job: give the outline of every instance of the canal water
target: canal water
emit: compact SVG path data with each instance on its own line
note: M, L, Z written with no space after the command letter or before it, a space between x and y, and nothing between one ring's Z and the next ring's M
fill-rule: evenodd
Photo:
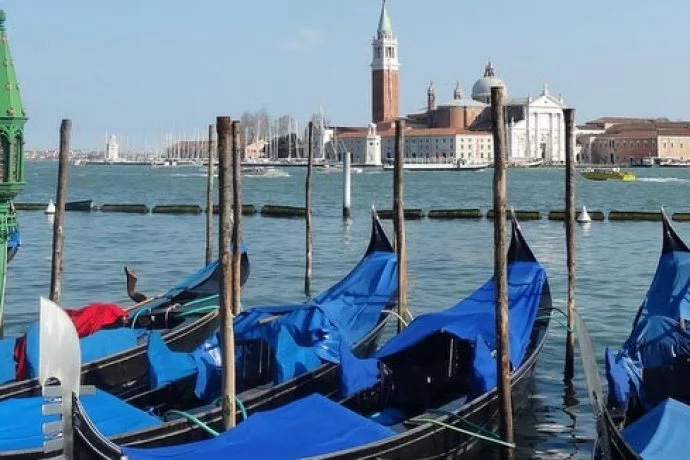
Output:
M139 215L72 212L66 216L66 241L62 295L64 307L78 307L93 301L111 301L128 304L122 266L128 264L138 272L140 290L150 295L165 291L172 284L204 264L204 216ZM661 224L652 222L630 223L603 222L577 228L576 304L588 324L600 363L606 346L618 347L627 336L633 318L655 271L661 244ZM479 286L492 275L492 223L484 219L472 221L436 221L427 219L407 222L409 301L412 311L417 314L450 306ZM562 381L565 328L554 321L537 369L534 396L516 425L520 458L588 458L593 443L594 423L588 403L580 363L573 386L567 388ZM391 208L392 173L366 170L352 177L352 221L345 223L341 220L342 178L339 172L316 172L314 176L314 289L321 290L340 279L360 258L368 243L370 207ZM203 204L205 193L205 172L195 167L155 168L144 166L82 166L69 168L69 200L94 199L96 203ZM243 232L251 257L251 276L242 294L244 306L303 301L304 251L304 220L264 218L258 215L243 219ZM48 295L52 225L42 212L19 212L23 247L10 265L6 301L6 328L10 334L21 334L26 324L37 319L39 295ZM637 182L595 182L577 178L577 203L591 210L657 210L663 205L669 212L690 211L690 169L637 169ZM405 203L407 207L432 208L488 208L491 204L492 169L482 172L410 172L405 176ZM564 207L564 169L515 169L508 172L508 203L518 209L537 209L543 212ZM555 305L564 309L566 288L564 223L543 220L523 223L524 232L535 253L548 272ZM247 177L243 180L243 203L303 205L305 170L292 167L287 178ZM55 195L56 162L28 162L26 168L27 187L16 201L47 201ZM678 232L690 242L690 224L677 223ZM392 232L392 223L385 223L387 231Z

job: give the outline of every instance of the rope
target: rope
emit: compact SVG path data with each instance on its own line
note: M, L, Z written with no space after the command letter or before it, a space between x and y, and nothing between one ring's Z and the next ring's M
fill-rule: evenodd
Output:
M430 409L429 412L436 413L452 417L481 432L485 433L486 435L494 438L500 440L500 436L498 434L464 418L459 415L447 410L437 409Z
M554 321L567 330L568 332L573 333L575 332L574 329L569 328L566 323L562 322L562 320L555 318L551 315L542 315L544 316L539 316L535 318L535 320L544 319L549 319Z
M194 416L186 412L182 411L175 410L171 410L165 413L166 416L170 414L180 416L193 423L205 431L212 436L215 437L219 436L219 433L211 428L206 424Z
M409 419L409 422L425 423L429 423L438 425L448 429L480 439L514 449L516 444L512 443L509 443L500 439L498 439L460 428L450 424L434 419L418 418Z
M151 308L150 307L146 307L136 311L136 312L133 317L131 325L131 329L134 329L136 324L137 318L138 320L139 315L145 312L150 312L151 310Z
M210 311L216 310L220 308L218 305L213 305L209 306L200 307L190 310L179 313L179 317L184 317L192 315L199 313L204 313Z
M236 405L239 407L243 420L247 420L248 416L246 409L242 401L236 395L235 399ZM223 405L222 404L222 397L220 397L215 400L213 404L217 406Z
M386 309L382 310L382 313L386 313L391 314L398 318L403 324L406 328L408 326L408 322L400 315L396 312L392 310L389 310Z
M197 299L187 302L183 305L183 307L187 307L195 305L199 303L201 303L208 300L220 298L218 294L214 294L209 296Z

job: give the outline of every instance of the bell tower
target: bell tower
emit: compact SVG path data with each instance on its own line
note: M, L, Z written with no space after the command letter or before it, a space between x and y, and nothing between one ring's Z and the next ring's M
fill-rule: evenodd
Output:
M399 109L399 78L398 41L393 32L392 24L386 8L386 0L383 1L377 33L372 42L372 122L393 121L398 117Z

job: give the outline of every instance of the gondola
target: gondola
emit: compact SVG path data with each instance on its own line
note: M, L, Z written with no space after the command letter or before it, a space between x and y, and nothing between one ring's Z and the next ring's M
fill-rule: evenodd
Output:
M608 394L605 400L598 388L591 389L595 413L598 417L598 440L593 453L593 458L631 459L644 458L686 458L688 454L686 441L690 419L690 390L687 384L690 373L690 332L687 328L687 322L690 318L690 250L673 228L666 214L662 210L663 240L662 251L654 278L634 320L630 336L617 354L607 349L605 357Z
M417 317L404 331L393 338L369 359L361 359L351 354L347 347L341 347L340 383L338 392L309 395L283 407L253 414L236 428L209 440L194 443L149 449L136 445L119 447L116 440L108 441L98 434L77 401L75 431L79 443L97 451L99 455L85 458L174 459L183 458L284 459L312 457L334 459L390 458L405 459L444 458L479 454L485 447L497 446L488 442L498 423L495 375L494 282L492 278L467 298L451 308ZM510 250L508 274L511 333L512 390L515 410L519 411L531 392L531 378L546 337L551 310L551 299L546 272L534 257L514 218ZM169 444L168 439L147 445Z
M126 319L89 337L83 338L83 346L89 350L83 357L86 362L82 367L82 380L84 384L94 385L113 394L125 396L138 393L148 383L148 367L146 353L146 334L153 330L160 331L164 340L171 349L178 351L192 351L216 330L218 323L217 301L219 273L218 262L215 261L177 284L162 296L148 299L145 304L129 309ZM10 381L0 386L0 400L8 398L38 394L40 386L34 372L29 374L29 378ZM0 367L0 376L13 372L17 364L14 359L17 352L17 339L2 339L0 343L0 355L3 361ZM26 336L27 361L35 370L38 364L37 337L37 323L29 327ZM249 271L249 258L245 248L242 257L242 282L246 281Z
M353 344L358 354L367 355L373 352L384 329L388 316L386 309L394 306L397 289L397 263L395 254L377 218L374 214L370 242L364 257L347 276L330 288L305 304L298 305L250 308L235 318L237 386L243 390L238 396L244 411L250 413L256 410L278 406L315 391L325 391L337 387L338 378L337 365L333 360L340 343ZM222 422L221 408L214 402L213 384L217 367L206 373L205 365L188 375L185 364L193 364L217 353L218 347L206 354L208 341L193 353L195 359L186 353L173 353L149 339L149 376L152 382L165 374L166 383L160 386L151 385L150 391L128 399L128 404L101 391L83 398L83 402L105 419L102 424L115 442L122 444L152 444L202 439L206 433L192 418L216 430ZM108 449L110 442L104 438L86 439L75 442L79 458L100 458L98 452ZM0 458L50 458L41 451L23 446L21 451L0 452ZM202 396L195 391L201 380L212 385ZM18 398L5 407L0 400L0 410L23 403ZM84 422L79 412L75 414L75 424L82 426ZM82 411L84 406L78 404L77 410Z

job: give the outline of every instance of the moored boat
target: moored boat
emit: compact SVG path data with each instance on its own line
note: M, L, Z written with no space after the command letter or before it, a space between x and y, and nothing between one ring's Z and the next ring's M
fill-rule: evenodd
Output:
M601 181L608 180L619 180L627 182L633 181L636 179L636 175L629 171L623 171L616 167L610 168L587 168L582 171L582 176L588 179Z
M690 372L690 334L686 327L690 312L690 250L673 228L666 214L662 212L663 238L662 251L654 278L634 320L630 335L617 354L607 348L605 357L608 394L605 400L600 389L589 390L595 395L593 403L598 419L598 440L594 454L595 458L627 459L648 458L687 458L687 428L690 423L690 392L686 383Z
M494 435L498 421L497 409L494 313L494 280L490 280L466 299L449 309L420 316L376 353L372 359L360 360L341 346L341 392L345 398L340 405L314 394L277 409L251 415L236 428L209 440L184 445L145 449L137 445L119 447L101 437L82 409L78 407L76 430L78 442L97 449L102 458L156 459L215 458L220 455L238 459L331 458L345 459L382 458L410 459L452 457L476 454L483 448L503 442ZM509 253L508 284L511 321L511 360L515 369L511 381L516 412L527 401L531 390L531 379L546 336L551 309L551 299L545 270L535 259L514 218L513 236ZM167 443L161 436L156 444ZM332 398L339 396L333 391Z

